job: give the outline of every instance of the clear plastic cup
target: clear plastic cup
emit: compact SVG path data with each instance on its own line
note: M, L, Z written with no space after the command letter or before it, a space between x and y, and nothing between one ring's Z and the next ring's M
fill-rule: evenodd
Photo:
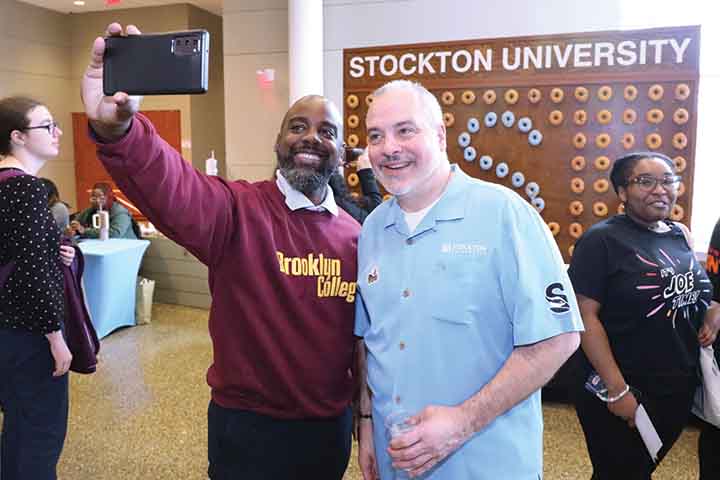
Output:
M413 415L404 410L393 410L385 419L384 425L385 423L387 437L389 441L395 437L408 432L412 430L415 427L409 423L409 420ZM410 478L406 470L400 469L395 469L395 480L405 480Z

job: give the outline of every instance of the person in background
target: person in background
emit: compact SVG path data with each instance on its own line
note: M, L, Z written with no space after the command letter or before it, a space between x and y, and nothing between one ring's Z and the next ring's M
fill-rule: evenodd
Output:
M712 480L717 478L720 474L720 428L703 421L699 439L698 450L700 480ZM706 260L706 272L713 285L713 300L720 303L720 221L719 219L714 228L711 238ZM720 363L720 340L716 339L714 345L714 349L716 358Z
M356 381L351 374L356 342L352 332L355 291L357 237L361 226L338 206L327 183L343 157L342 117L333 102L314 94L298 99L285 114L273 147L278 166L275 179L253 183L241 180L231 182L198 172L158 135L152 123L139 112L139 99L120 92L105 98L102 87L104 40L101 36L93 44L91 60L82 82L82 96L99 159L124 192L164 234L184 247L207 266L212 297L209 325L213 346L213 362L206 374L212 397L208 407L208 476L213 480L321 479L341 480L348 462L351 446L352 413L350 407ZM122 27L117 22L108 26L108 35L123 35ZM126 34L139 34L137 28L128 25Z
M40 178L45 187L48 194L48 206L58 226L63 233L69 225L69 216L68 205L60 199L59 192L56 185L52 180L45 178Z
M407 470L411 477L421 476L441 480L535 479L542 476L542 414L539 390L579 346L580 317L560 253L544 221L533 207L508 188L471 178L448 160L446 133L438 100L420 84L398 79L376 90L366 118L369 157L376 176L393 198L376 208L363 223L358 252L358 291L355 334L364 339L367 355L366 369L369 389L360 387L359 463L365 478L397 479L395 469ZM389 440L385 421L401 411L411 414L409 431Z
M92 217L101 209L109 212L110 223L109 230L109 238L114 238L137 239L136 229L133 225L133 220L129 211L122 205L116 201L111 185L107 183L96 183L91 191L90 200L91 206L76 215L74 220L70 224L69 233L72 235L78 235L84 238L99 238L99 229L93 227Z
M587 379L587 387L578 385L576 409L585 437L595 480L647 480L677 439L688 421L698 380L697 371L700 345L709 345L715 340L720 324L720 305L713 301L706 274L695 258L688 230L684 225L667 220L677 199L680 180L669 157L657 152L635 152L620 157L613 164L609 178L626 211L594 225L576 242L569 269L569 274L577 295L585 327L582 337L583 382ZM663 443L657 463L653 462L635 426L635 417L639 404L646 410ZM592 380L597 374L607 390L602 392Z
M382 197L368 158L366 149L357 157L356 164L356 172L359 178L362 195L357 199L352 196L348 189L344 176L344 167L339 167L337 171L330 177L329 184L334 193L335 199L339 206L347 212L361 224L363 223L365 219L382 201Z
M64 312L62 262L69 266L75 254L72 247L59 247L61 233L48 208L47 190L35 173L48 161L58 156L61 130L46 107L37 101L22 97L10 97L0 100L0 183L0 308L0 402L3 412L3 423L0 452L0 475L3 480L56 480L56 468L66 436L68 412L68 370L73 359L62 334Z

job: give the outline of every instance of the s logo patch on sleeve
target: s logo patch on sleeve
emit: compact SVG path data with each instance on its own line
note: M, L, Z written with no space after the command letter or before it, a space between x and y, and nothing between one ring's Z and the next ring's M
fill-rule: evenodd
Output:
M558 282L549 285L546 289L545 294L545 298L548 303L550 311L556 314L564 314L570 312L570 306L562 284Z

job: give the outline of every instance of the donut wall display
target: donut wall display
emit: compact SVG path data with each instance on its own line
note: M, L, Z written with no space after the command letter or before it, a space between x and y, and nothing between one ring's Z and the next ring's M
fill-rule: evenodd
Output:
M366 136L364 121L374 89L393 79L405 78L422 82L437 98L442 108L450 160L471 176L510 187L538 210L554 236L566 261L571 257L574 243L591 225L623 210L608 178L612 161L628 151L659 151L671 157L683 179L672 218L689 225L692 205L698 79L699 27L675 28L440 43L345 50L344 96L345 138L347 145L364 147ZM358 193L356 173L348 168L348 183L353 192Z

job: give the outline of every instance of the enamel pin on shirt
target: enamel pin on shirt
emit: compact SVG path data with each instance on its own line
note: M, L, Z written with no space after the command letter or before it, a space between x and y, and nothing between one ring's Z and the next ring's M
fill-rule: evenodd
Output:
M369 273L368 272L367 281L369 285L371 285L376 282L379 278L379 274L377 266L373 266Z

